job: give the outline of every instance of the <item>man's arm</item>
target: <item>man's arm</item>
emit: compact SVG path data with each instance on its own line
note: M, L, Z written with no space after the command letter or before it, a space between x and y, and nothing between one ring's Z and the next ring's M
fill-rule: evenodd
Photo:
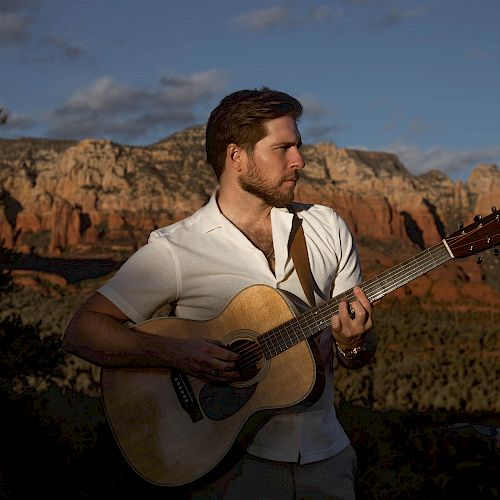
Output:
M338 361L343 366L350 369L356 369L360 368L369 362L373 357L376 351L376 337L373 331L372 306L364 293L360 287L355 287L354 290L357 300L350 304L351 312L346 301L339 302L339 314L332 317L331 324L332 334L336 348Z
M239 375L235 367L238 355L207 340L198 338L190 339L173 338L136 331L127 327L124 323L129 319L120 309L97 291L78 309L68 325L63 338L63 350L102 367L141 367L158 368L173 367L198 377L221 381L237 379ZM218 373L217 377L212 374L215 369Z

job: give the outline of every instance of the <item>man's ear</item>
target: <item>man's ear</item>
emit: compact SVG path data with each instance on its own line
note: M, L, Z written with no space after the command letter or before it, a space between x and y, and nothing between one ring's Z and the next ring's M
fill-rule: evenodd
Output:
M232 143L227 146L226 153L226 165L235 171L240 172L242 168L242 161L241 148L235 144Z

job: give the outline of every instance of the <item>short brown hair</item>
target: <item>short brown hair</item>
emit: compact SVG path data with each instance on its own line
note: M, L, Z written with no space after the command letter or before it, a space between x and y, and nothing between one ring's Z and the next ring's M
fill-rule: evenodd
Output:
M265 137L267 133L265 123L270 120L284 116L290 116L296 120L302 115L303 107L299 101L286 93L264 87L260 89L237 91L226 96L212 112L207 123L206 134L206 145L207 161L213 168L218 179L224 171L227 146L233 142L251 152L258 141Z

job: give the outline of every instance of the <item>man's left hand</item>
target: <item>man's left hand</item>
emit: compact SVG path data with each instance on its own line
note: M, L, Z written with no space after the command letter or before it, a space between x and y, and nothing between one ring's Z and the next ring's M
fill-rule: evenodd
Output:
M344 351L348 351L362 345L365 334L372 328L372 306L362 289L356 286L353 290L357 300L349 304L346 300L342 300L339 304L339 313L331 317L331 325L332 335L337 345Z

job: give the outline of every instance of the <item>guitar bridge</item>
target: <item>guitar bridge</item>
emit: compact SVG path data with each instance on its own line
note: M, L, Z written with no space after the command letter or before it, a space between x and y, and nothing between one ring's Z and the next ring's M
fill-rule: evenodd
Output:
M181 406L188 414L193 423L203 419L203 415L196 399L190 383L186 375L179 371L175 370L171 370L171 382L178 399Z

